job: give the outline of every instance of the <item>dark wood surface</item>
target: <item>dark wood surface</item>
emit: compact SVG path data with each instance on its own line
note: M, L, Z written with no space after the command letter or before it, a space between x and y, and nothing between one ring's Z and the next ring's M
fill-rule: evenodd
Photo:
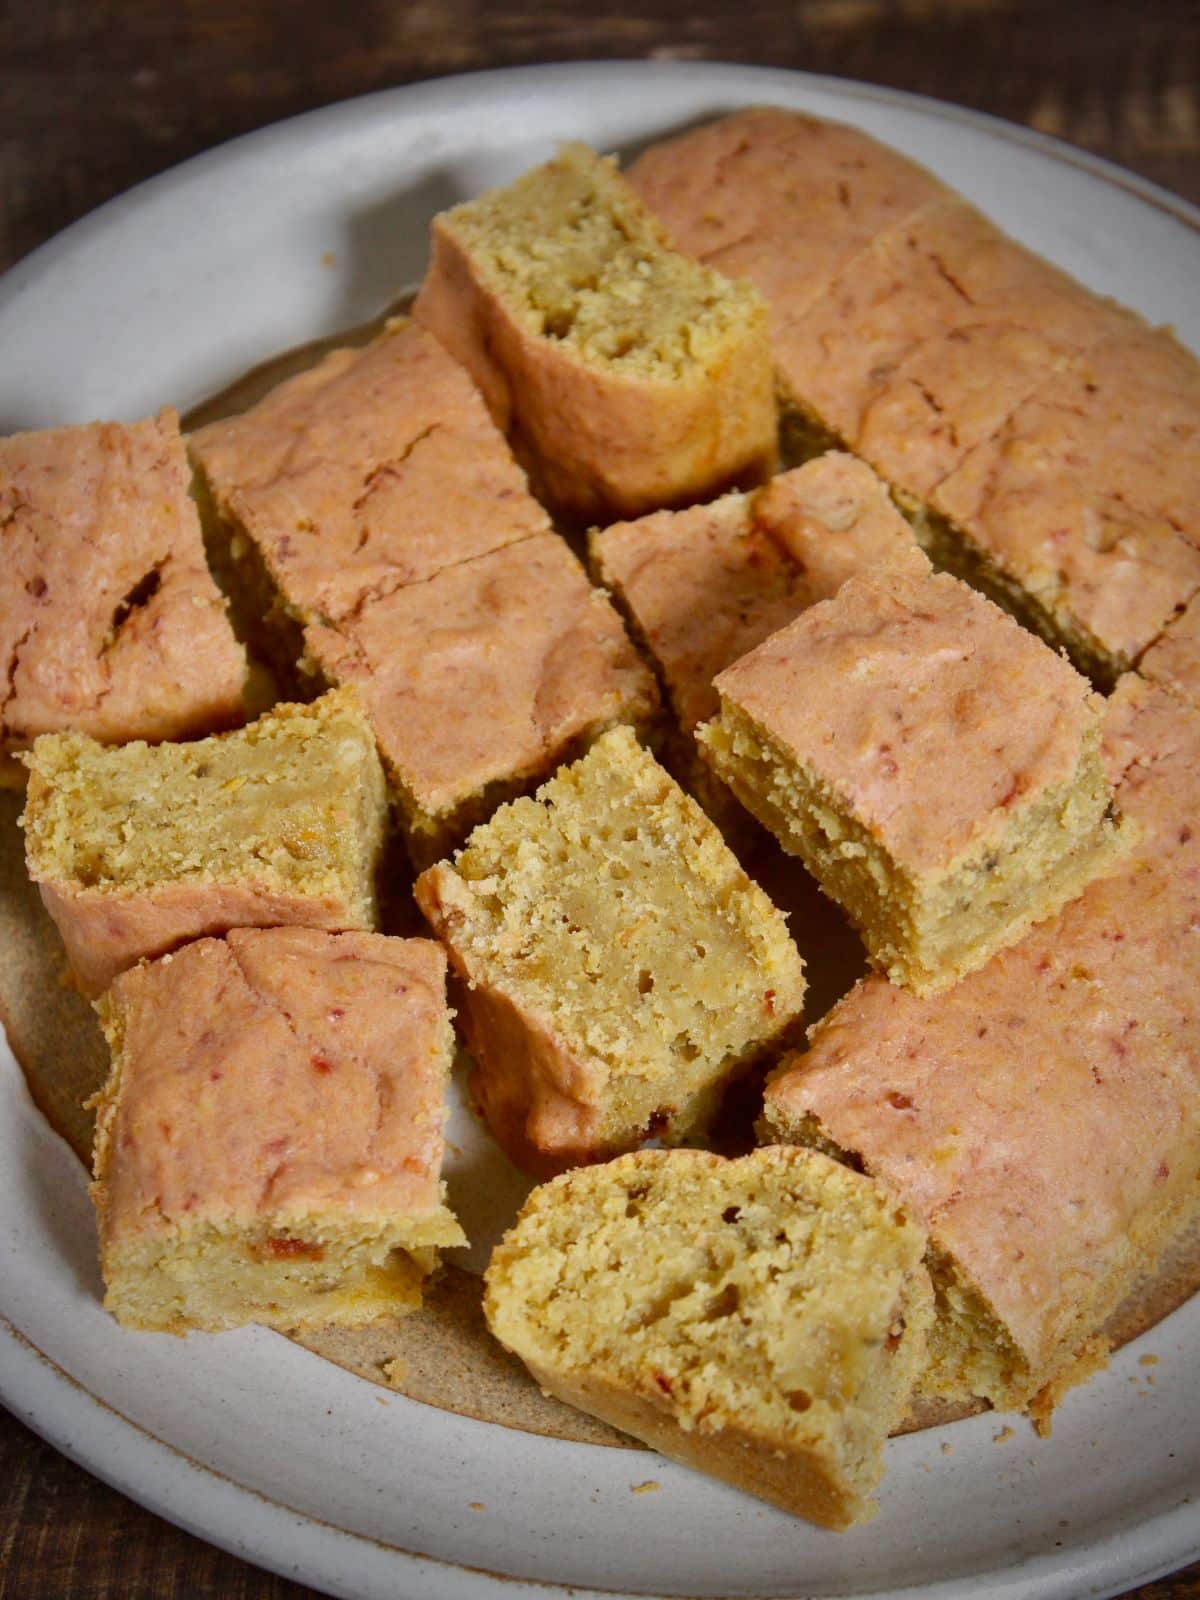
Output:
M754 0L703 10L692 0L613 5L600 0L515 0L493 7L480 0L323 0L12 0L0 5L0 270L97 204L211 145L291 114L356 94L446 73L542 61L611 58L739 61L795 68L886 84L964 104L1066 138L1200 202L1200 4L1181 0ZM300 1600L314 1592L258 1571L169 1526L74 1466L9 1416L0 1411L0 1600ZM1200 1600L1199 1565L1136 1591L1138 1600Z

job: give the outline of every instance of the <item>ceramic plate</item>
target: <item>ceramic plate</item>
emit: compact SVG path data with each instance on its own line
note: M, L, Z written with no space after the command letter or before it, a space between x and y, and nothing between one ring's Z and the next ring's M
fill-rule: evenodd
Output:
M13 1058L4 1050L0 1071L0 1398L55 1445L154 1510L253 1561L340 1595L471 1600L583 1588L635 1595L973 1596L973 1600L1109 1595L1200 1556L1200 1296L1120 1353L1108 1371L1066 1399L1049 1442L989 1415L892 1442L878 1520L851 1535L825 1534L649 1454L549 1439L454 1415L384 1391L261 1329L184 1340L120 1332L100 1308L92 1222L80 1165L34 1111ZM184 409L275 351L368 319L422 272L431 213L546 157L564 137L625 151L662 132L748 102L773 101L856 123L939 172L1013 233L1097 289L1129 303L1200 350L1200 212L1119 170L998 122L891 92L775 71L717 66L619 64L519 70L423 84L321 111L220 148L106 206L22 263L0 285L0 431L108 417L133 419L168 401Z

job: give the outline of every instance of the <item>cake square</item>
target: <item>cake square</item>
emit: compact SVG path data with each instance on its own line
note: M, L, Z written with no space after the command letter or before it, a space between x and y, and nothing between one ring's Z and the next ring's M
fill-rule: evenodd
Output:
M601 581L609 587L653 658L679 724L687 735L720 708L713 680L724 669L813 604L834 594L846 578L860 571L899 565L925 571L927 563L907 522L894 507L883 484L865 464L844 453L831 452L777 477L753 494L731 494L709 503L674 512L666 511L592 532L590 558Z
M1160 688L1128 675L1106 706L1104 756L1122 809L1139 830L1127 862L945 995L923 1000L872 975L861 983L812 1031L808 1053L786 1061L767 1088L765 1121L770 1135L839 1152L890 1186L928 1230L937 1309L922 1390L957 1400L974 1395L1045 1418L1068 1386L1086 1376L1103 1353L1103 1324L1180 1229L1198 1216L1200 1152L1200 1021L1196 1001L1200 977L1200 829L1196 825L1200 714Z
M77 981L84 994L98 996L123 969L142 958L160 955L182 942L235 927L297 923L322 928L370 928L376 925L376 874L387 825L387 792L374 740L354 690L342 690L307 705L282 705L242 729L186 744L102 746L80 734L43 735L26 758L31 773L23 822L28 871L62 937Z
M277 385L250 411L199 428L189 439L214 542L223 543L249 602L269 614L282 644L299 654L298 624L341 619L368 598L429 578L448 566L548 530L549 518L528 492L526 481L468 375L426 331L399 317L363 349L336 349L311 368Z
M815 606L717 678L722 712L697 734L720 777L850 915L878 968L921 994L944 988L1078 893L1090 878L1113 867L1124 844L1100 756L1101 701L1072 667L985 598L947 574L896 572L851 578L832 599Z
M334 1323L356 1325L419 1307L422 1281L436 1264L438 1248L465 1242L442 1194L444 1091L453 1049L442 952L432 941L292 928L232 930L224 939L206 938L120 976L98 1006L112 1055L112 1073L98 1100L94 1197L108 1310L127 1327L182 1333L191 1327L219 1331L251 1320L289 1329Z
M24 770L12 757L43 733L78 730L105 742L184 738L242 722L247 664L205 560L199 517L188 492L190 475L175 413L166 409L155 417L130 424L107 423L23 433L0 439L0 523L4 550L0 582L0 766L10 782L23 780Z
M485 1314L493 1334L523 1360L542 1389L634 1435L668 1456L826 1527L842 1529L875 1515L871 1493L882 1474L882 1450L889 1431L902 1420L922 1359L933 1306L921 1231L883 1186L815 1152L777 1146L734 1160L696 1150L642 1151L593 1168L566 1173L534 1192L492 1257L485 1279Z
M1134 664L1200 587L1200 516L1196 488L1196 462L1200 457L1200 365L1164 331L1143 330L1107 340L1044 383L930 495L930 508L946 523L938 555L949 565L976 570L1024 611L1047 637L1063 644L1081 667L1107 686Z
M729 1081L783 1037L802 1009L804 969L781 914L744 872L708 818L625 727L605 733L582 759L562 769L532 797L511 802L474 831L453 862L441 862L418 878L415 895L430 924L447 945L460 985L456 1001L460 1023L478 1066L474 1087L490 1129L517 1164L540 1173L598 1159L657 1137L676 1143L707 1126Z
M310 661L328 681L358 685L383 756L410 854L417 865L424 866L460 843L469 828L503 800L529 787L615 722L649 723L658 711L656 687L605 594L591 586L581 565L558 535L547 533L443 570L433 578L366 604L337 628L312 626L304 634Z
M672 248L664 232L616 170L615 162L575 143L510 185L438 215L432 226L432 260L412 312L473 375L543 498L563 513L593 520L635 515L666 505L686 504L741 483L757 481L773 468L777 453L777 418L765 303L751 284L731 282Z

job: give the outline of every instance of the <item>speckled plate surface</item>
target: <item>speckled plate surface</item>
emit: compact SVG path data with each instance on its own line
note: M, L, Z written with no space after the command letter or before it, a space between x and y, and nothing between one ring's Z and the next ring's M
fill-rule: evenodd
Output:
M102 1312L83 1168L30 1102L16 1059L0 1046L0 1398L59 1447L154 1510L250 1559L340 1595L461 1598L585 1588L637 1595L888 1596L910 1593L1032 1600L1112 1594L1200 1555L1200 1297L1121 1350L1110 1370L1067 1398L1050 1441L986 1415L892 1441L878 1520L851 1535L825 1534L643 1452L512 1429L394 1394L264 1330L179 1340L122 1333ZM544 158L563 137L627 151L659 133L747 102L774 101L857 123L938 171L1012 232L1099 290L1128 302L1200 350L1200 214L1120 171L1003 124L882 90L759 69L638 64L532 69L448 80L375 96L274 127L205 156L107 206L29 258L0 283L0 431L190 406L276 351L370 318L424 268L427 220L435 210ZM496 1193L497 1176L460 1110L459 1184L480 1241L504 1223L520 1187ZM8 1011L38 1012L41 999L23 979L6 993ZM16 972L19 917L4 927L0 966ZM80 1078L64 1034L63 1093Z

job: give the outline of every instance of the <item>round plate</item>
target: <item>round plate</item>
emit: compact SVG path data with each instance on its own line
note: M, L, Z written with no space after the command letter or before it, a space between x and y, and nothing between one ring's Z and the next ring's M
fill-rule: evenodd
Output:
M650 1454L533 1436L438 1410L380 1389L261 1329L182 1340L121 1332L101 1309L92 1220L79 1164L34 1111L12 1055L0 1052L0 1397L20 1416L91 1470L165 1516L247 1558L340 1595L478 1600L568 1588L642 1595L971 1595L973 1600L1109 1595L1200 1555L1200 1297L1119 1354L1110 1370L1067 1397L1048 1442L990 1415L891 1442L878 1520L848 1535L826 1534ZM764 69L639 63L526 69L422 84L311 114L214 151L108 205L30 257L0 283L0 432L106 417L135 419L170 401L182 410L277 350L368 319L422 272L432 212L543 159L565 138L627 153L648 138L744 103L773 101L856 123L934 169L1032 247L1200 347L1200 212L1124 172L993 120L887 91Z

